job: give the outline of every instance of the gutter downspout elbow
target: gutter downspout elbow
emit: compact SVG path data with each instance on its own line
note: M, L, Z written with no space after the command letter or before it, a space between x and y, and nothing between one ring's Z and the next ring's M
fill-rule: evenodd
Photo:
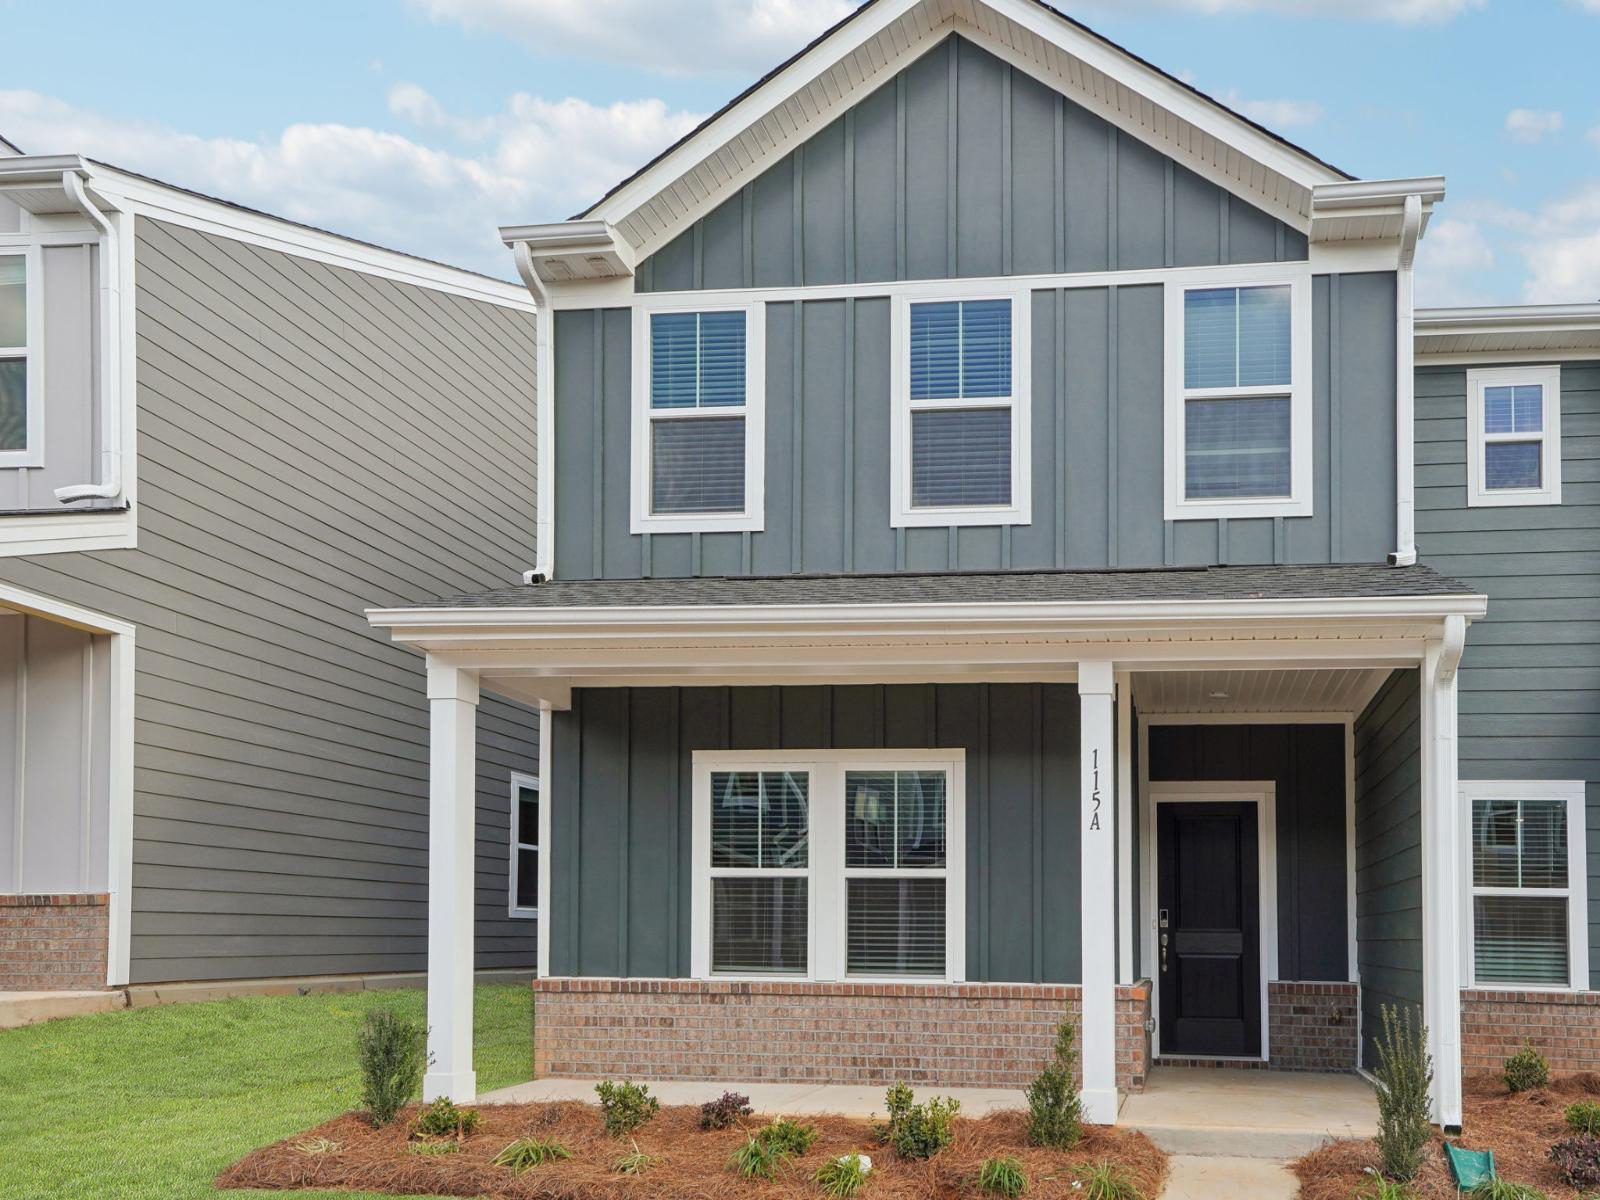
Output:
M120 244L117 227L89 197L83 185L83 176L77 171L66 171L62 178L63 188L74 204L99 229L104 250L100 264L100 307L101 469L98 483L62 487L55 490L56 499L63 503L102 499L116 499L122 495L122 448Z
M1405 197L1396 282L1396 547L1388 558L1391 566L1414 566L1418 557L1415 539L1415 378L1414 262L1422 227L1422 197L1413 193Z

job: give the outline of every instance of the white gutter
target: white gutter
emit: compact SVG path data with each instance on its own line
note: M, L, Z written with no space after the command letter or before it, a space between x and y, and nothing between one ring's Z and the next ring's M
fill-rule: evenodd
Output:
M519 240L511 243L517 270L535 303L536 515L535 565L532 573L524 575L523 583L537 583L536 577L553 578L554 533L553 516L554 499L553 344L553 312L548 289L535 271L529 241Z
M102 251L100 261L100 349L101 469L100 482L56 488L55 497L64 504L97 499L116 499L122 495L122 321L120 283L120 248L117 227L89 197L83 185L83 174L74 169L62 173L62 186L69 199L100 229Z
M1414 266L1417 245L1423 229L1422 195L1412 194L1405 197L1396 281L1396 544L1388 559L1392 566L1411 566L1418 560L1415 539L1415 456L1414 442L1415 382L1414 377L1415 359Z

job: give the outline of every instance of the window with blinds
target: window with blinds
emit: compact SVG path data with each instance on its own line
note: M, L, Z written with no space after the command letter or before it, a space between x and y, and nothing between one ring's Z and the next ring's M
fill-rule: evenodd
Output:
M26 451L29 445L28 344L27 269L25 255L0 255L0 453Z
M846 970L849 975L944 977L946 966L946 774L942 771L851 771L845 775L844 806L847 939Z
M714 973L746 975L804 975L808 972L810 935L809 877L810 775L794 770L716 771L710 777L711 969Z
M536 916L538 907L539 885L539 786L537 780L515 774L512 778L510 815L510 915L520 917Z
M1586 971L1576 970L1574 929L1582 930L1581 879L1574 879L1572 836L1582 838L1582 785L1577 786L1577 798L1555 794L1562 785L1495 785L1468 782L1461 785L1470 802L1472 959L1474 983L1552 987L1587 986Z
M1468 372L1469 408L1469 503L1493 505L1559 503L1560 449L1560 367L1538 368L1496 368Z

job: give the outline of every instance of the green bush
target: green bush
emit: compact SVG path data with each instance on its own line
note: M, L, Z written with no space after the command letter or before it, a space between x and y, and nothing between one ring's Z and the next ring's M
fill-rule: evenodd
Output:
M728 1168L742 1178L747 1179L771 1180L775 1177L779 1168L786 1162L788 1155L758 1135L749 1135L744 1143L731 1154L728 1161Z
M1426 1048L1426 1026L1414 1031L1411 1009L1401 1010L1385 1004L1381 1006L1382 1034L1377 1042L1378 1065L1375 1074L1378 1084L1379 1131L1376 1138L1385 1177L1400 1183L1412 1181L1420 1170L1431 1133L1429 1092L1433 1075L1431 1057Z
M616 1083L604 1081L596 1086L604 1128L612 1137L619 1137L635 1131L655 1116L660 1108L659 1100L649 1094L647 1086L627 1081Z
M1565 1122L1574 1133L1600 1136L1600 1104L1588 1101L1581 1101L1568 1106L1564 1111Z
M1069 1020L1063 1020L1058 1027L1053 1060L1028 1088L1026 1093L1029 1110L1028 1137L1031 1144L1065 1150L1075 1147L1083 1137L1081 1103L1075 1082L1076 1055L1073 1026Z
M853 1152L828 1161L813 1177L825 1194L835 1197L848 1198L860 1191L865 1184L872 1168L870 1157Z
M524 1137L511 1142L492 1160L494 1165L510 1168L516 1176L549 1162L572 1159L572 1154L564 1145L551 1139Z
M950 1144L954 1135L953 1120L960 1107L959 1101L952 1098L936 1098L920 1104L915 1103L913 1091L903 1083L892 1086L885 1095L889 1117L888 1124L879 1128L879 1132L900 1157L910 1159L928 1159Z
M1012 1156L986 1159L979 1169L978 1186L984 1192L1014 1200L1026 1191L1027 1180L1021 1163Z
M798 1123L788 1118L778 1118L755 1135L783 1156L800 1156L809 1151L819 1136L814 1126Z
M416 1125L416 1131L423 1136L434 1137L448 1136L462 1138L474 1132L482 1119L476 1110L458 1108L449 1098L441 1097L423 1108Z
M418 1092L426 1064L426 1028L420 1023L402 1019L389 1010L380 1008L368 1011L358 1038L358 1059L362 1082L361 1100L374 1126L380 1127L391 1123L399 1112Z
M1132 1179L1124 1170L1109 1163L1082 1165L1074 1169L1075 1191L1080 1191L1084 1200L1144 1200Z
M1521 1050L1507 1060L1504 1067L1503 1078L1511 1092L1518 1093L1547 1085L1549 1081L1549 1063L1528 1040Z

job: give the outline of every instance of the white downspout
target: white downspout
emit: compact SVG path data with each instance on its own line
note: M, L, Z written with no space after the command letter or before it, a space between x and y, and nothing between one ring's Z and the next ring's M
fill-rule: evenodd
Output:
M122 495L122 445L120 248L117 227L89 198L84 188L82 175L75 171L63 172L63 188L70 199L100 230L103 250L100 263L100 306L101 470L99 483L67 486L56 489L55 496L62 503L101 499L115 499Z
M548 290L534 268L528 242L515 242L513 248L517 270L535 302L536 472L536 541L534 570L523 577L525 582L534 582L532 575L547 579L553 578L554 535L553 527L554 472L553 385L553 317Z
M1412 194L1405 197L1397 274L1396 357L1396 548L1389 557L1390 566L1410 566L1418 560L1415 539L1415 483L1414 420L1415 398L1414 361L1414 261L1422 226L1422 200L1420 195Z

